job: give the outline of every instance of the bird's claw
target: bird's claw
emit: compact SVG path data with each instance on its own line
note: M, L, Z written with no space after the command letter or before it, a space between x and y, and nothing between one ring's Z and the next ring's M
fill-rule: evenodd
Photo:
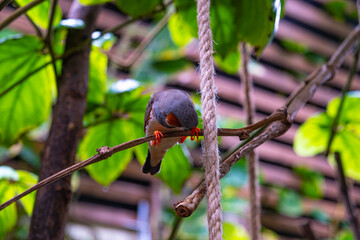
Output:
M161 138L163 138L163 134L159 131L154 131L155 139L154 141L153 139L152 145L155 146L157 145L158 148L161 141Z
M199 137L200 132L201 134L201 130L199 128L195 127L194 128L190 130L193 136L191 136L191 141L195 140L195 135L198 143Z

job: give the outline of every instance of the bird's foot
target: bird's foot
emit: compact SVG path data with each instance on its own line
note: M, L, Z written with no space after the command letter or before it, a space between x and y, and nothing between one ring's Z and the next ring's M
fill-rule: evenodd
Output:
M195 140L195 135L198 143L199 135L201 132L201 130L199 128L195 127L194 128L190 130L193 136L191 136L191 141Z
M180 144L184 143L185 139L186 141L187 136L183 136L185 137L181 137L179 141Z
M163 134L159 131L154 131L155 139L154 141L153 139L152 145L155 146L157 145L158 148L161 141L161 138L163 138Z

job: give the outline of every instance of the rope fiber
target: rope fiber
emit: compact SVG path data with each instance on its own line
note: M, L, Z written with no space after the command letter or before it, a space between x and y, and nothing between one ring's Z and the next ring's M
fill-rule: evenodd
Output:
M201 82L200 86L201 90L202 112L204 137L203 148L203 159L205 167L205 179L207 190L207 196L208 208L207 215L210 240L217 240L222 239L222 224L221 197L219 175L219 161L216 120L216 99L215 97L216 91L214 79L214 75L212 35L211 31L209 14L210 8L210 0L197 0L197 15L199 42L200 64L200 70Z

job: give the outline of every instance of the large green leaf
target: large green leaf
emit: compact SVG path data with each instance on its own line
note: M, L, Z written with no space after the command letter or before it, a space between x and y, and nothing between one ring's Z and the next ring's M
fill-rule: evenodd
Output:
M235 13L236 18L235 23L238 39L249 43L255 47L255 51L259 54L271 40L277 29L279 22L280 18L281 6L280 0L249 0L241 1L233 0L233 3L236 10Z
M17 219L16 205L14 204L13 204L0 211L0 239L4 239L5 238L5 234L8 232L15 226ZM0 202L2 203L8 200L14 196L15 194L14 188L10 187L9 186L7 181L0 181Z
M176 144L173 148L169 149L165 155L161 165L161 171L157 176L161 179L172 189L174 193L180 193L184 183L189 177L191 173L191 167L187 157L182 149L187 147ZM166 139L162 140L166 142Z
M47 1L44 1L38 5L27 11L27 14L34 23L43 28L46 29L48 28L49 20L50 0L45 0ZM62 17L61 9L59 5L57 5L55 12L53 23L53 25L58 25ZM34 0L16 0L20 7L24 6L28 4Z
M105 99L106 88L107 70L107 66L108 60L107 55L102 52L98 47L93 46L90 54L89 75L89 86L87 98L88 103L93 104L102 104Z
M223 239L226 240L250 240L250 237L248 233L244 227L238 224L234 224L229 222L224 222L223 225Z
M130 122L123 120L113 120L91 127L88 131L80 145L78 152L82 160L84 160L96 154L96 149L102 146L108 146L110 147L132 140L133 136L133 127ZM92 178L102 185L108 185L119 177L132 158L132 149L121 151L115 154L111 157L102 161L91 165L86 168Z
M0 203L3 203L8 200L12 198L16 195L26 190L32 186L37 182L37 176L31 173L25 171L19 170L15 170L9 167L5 166L0 166ZM16 204L12 204L0 211L0 239L4 239L5 234L11 230L16 224L17 218ZM35 200L35 196L36 192L33 192L20 200L27 214L31 215L33 207Z
M112 2L115 0L80 0L80 3L84 5L96 5L103 4L108 2Z
M331 153L338 152L340 153L346 175L360 181L360 165L358 161L360 154L359 150L360 146L360 111L358 106L360 105L360 98L358 92L352 92L348 95L347 93L338 123L337 132L334 137L330 150ZM334 119L337 114L340 102L340 98L334 98L328 105L326 113L322 113L309 118L299 129L294 140L294 148L297 154L304 156L311 156L322 152L326 149L331 128ZM333 155L329 155L330 162L333 162Z
M241 40L249 43L254 46L257 54L260 54L267 44L271 41L273 36L277 29L279 21L281 8L280 0L248 0L244 1L230 0L213 0L211 3L210 12L212 33L213 33L215 56L218 55L217 61L220 67L228 72L235 72L238 67L238 52L237 46ZM174 2L177 12L170 20L169 29L174 42L180 46L187 44L193 37L197 38L196 5L196 1L190 0L175 0ZM228 55L234 55L231 57Z
M50 64L29 77L24 81L13 88L0 98L0 143L7 145L11 145L25 132L38 126L46 120L50 113L55 87L55 81L53 69ZM0 95L8 89L22 79L29 73L46 63L50 62L50 56L41 52L42 48L42 44L40 40L32 36L26 36L22 37L5 39L0 43Z
M134 1L120 0L116 0L116 4L119 9L125 13L133 17L139 17L147 14L154 10L154 8L160 4L162 0L140 0Z
M327 144L330 132L330 127L333 120L325 113L321 113L315 115L311 117L304 123L300 126L295 136L294 141L294 149L296 153L301 156L312 156L325 151Z

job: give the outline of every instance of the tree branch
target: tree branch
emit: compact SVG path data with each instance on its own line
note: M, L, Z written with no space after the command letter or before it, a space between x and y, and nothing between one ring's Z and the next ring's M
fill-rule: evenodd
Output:
M261 233L261 221L260 216L261 206L259 185L258 178L259 158L257 153L252 149L246 157L248 161L249 182L248 183L250 195L250 206L251 238L252 240L256 240L260 239ZM253 123L255 112L255 105L253 101L253 80L248 70L248 66L250 58L250 55L245 42L243 42L240 47L241 49L242 62L241 79L243 83L244 88L243 95L243 105L246 112L246 122L248 126Z
M315 69L290 96L286 104L289 118L285 121L275 123L268 129L238 149L225 160L221 163L220 168L221 178L230 171L231 166L237 162L242 157L249 153L253 149L257 147L266 141L270 140L283 134L289 129L296 114L306 103L310 99L311 99L318 87L331 79L334 75L337 68L341 66L347 56L359 41L360 35L360 28L358 24L354 29L347 37L337 49L328 62L328 63L319 68ZM206 189L204 180L193 192L181 202L173 205L177 215L184 217L189 217L196 208L206 193Z
M330 131L330 135L325 152L325 156L329 156L328 155L330 151L332 142L337 132L338 124L345 101L346 97L346 95L351 85L351 83L356 73L359 58L360 44L359 44L354 54L354 59L353 64L350 70L346 84L342 90L340 103L336 114L333 120Z
M11 0L2 0L0 3L0 11L4 8L13 1Z
M8 25L13 21L20 16L25 13L32 8L43 2L45 0L34 0L28 4L16 10L9 16L0 23L0 30L1 30Z
M155 136L150 136L146 137L140 138L120 144L110 148L106 146L97 149L98 153L90 158L81 162L77 163L42 180L24 192L18 195L4 203L0 205L0 211L6 207L12 203L20 199L30 193L36 190L53 182L71 174L76 171L85 167L89 165L111 157L113 154L126 149L131 148L143 143L150 141L155 140ZM241 136L244 140L246 136L248 137L251 132L262 126L261 124L266 125L272 122L285 119L286 117L286 112L276 112L268 117L256 123L246 127L237 129L218 129L218 136ZM163 133L163 138L176 137L188 136L192 136L192 131L182 130L171 132ZM202 131L198 136L203 136Z
M355 238L356 239L360 239L360 234L359 223L357 217L357 212L355 206L352 202L349 196L349 194L346 182L341 159L339 153L335 151L335 157L338 173L339 190L340 196L342 200L346 207L349 223Z

